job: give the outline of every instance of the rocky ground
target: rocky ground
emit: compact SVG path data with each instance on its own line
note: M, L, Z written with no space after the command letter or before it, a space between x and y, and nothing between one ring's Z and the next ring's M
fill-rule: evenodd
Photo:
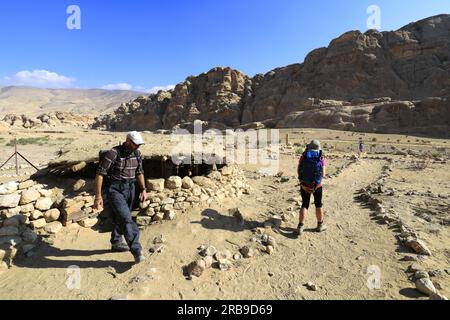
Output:
M284 144L288 133L290 146L281 148L279 173L276 177L260 175L258 165L240 165L249 191L187 207L171 220L142 227L142 243L146 251L147 261L135 266L129 253L110 253L108 224L74 223L59 229L52 241L37 241L27 254L18 253L9 269L0 270L0 299L293 299L428 299L434 290L444 296L450 296L449 207L450 195L447 140L399 135L380 135L316 129L281 130L280 137ZM312 213L307 220L307 232L299 239L293 233L297 223L300 200L296 175L298 154L312 137L321 140L329 161L324 192L325 214L329 230L319 234L313 231L316 223ZM32 162L43 167L50 161L57 161L65 149L77 150L81 158L84 153L91 155L90 148L102 148L120 141L121 134L74 129L68 132L28 131L14 131L18 137L49 138L39 144L21 145L19 151ZM13 148L7 145L13 135L0 132L0 143L4 151L0 157L0 164L5 162ZM162 145L169 145L167 136L145 133L146 140ZM74 271L69 266L79 266L81 286L74 289L69 284ZM360 160L355 156L359 138L366 143L367 152ZM14 169L1 170L0 183L13 180ZM24 167L20 172L24 182L34 170ZM47 230L54 231L55 221L50 213L43 218L53 225Z

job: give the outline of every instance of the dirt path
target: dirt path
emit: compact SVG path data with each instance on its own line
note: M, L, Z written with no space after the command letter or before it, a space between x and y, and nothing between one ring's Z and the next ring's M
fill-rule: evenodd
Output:
M54 246L43 246L36 251L33 257L19 259L14 267L0 276L0 299L108 299L114 296L138 299L356 299L360 298L379 299L402 299L401 290L411 287L403 271L405 265L399 262L398 245L393 233L384 225L380 225L370 219L370 210L362 207L352 199L355 192L371 183L379 176L383 163L379 161L363 160L348 167L337 177L326 182L324 202L329 230L321 234L307 232L299 240L291 233L297 224L297 213L291 221L284 224L278 234L269 229L269 234L274 236L278 244L273 255L258 253L254 258L242 260L239 266L224 272L210 268L199 278L186 280L182 272L182 267L196 258L197 248L201 245L213 245L220 249L228 249L235 253L254 236L251 230L255 225L261 225L267 217L267 211L276 209L283 210L291 204L287 200L292 197L298 197L295 178L279 186L279 191L266 186L274 182L272 178L250 180L255 192L238 200L230 200L205 210L198 208L178 217L176 221L151 227L142 232L142 243L147 250L156 236L163 234L167 239L166 250L150 257L142 264L133 266L130 253L109 253L109 234L82 228L76 226L68 228L59 234ZM381 289L369 290L366 284L369 277L366 273L368 266L378 266L381 271ZM81 287L73 290L68 289L67 282L72 271L67 269L71 264L80 267ZM250 221L241 227L226 213L231 207L240 207ZM311 281L318 286L317 292L310 291L302 285ZM307 221L307 228L315 228L316 221L313 213Z

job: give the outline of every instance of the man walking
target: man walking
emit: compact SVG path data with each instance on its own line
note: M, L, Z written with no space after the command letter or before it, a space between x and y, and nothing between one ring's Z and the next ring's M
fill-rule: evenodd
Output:
M142 137L138 132L134 131L128 133L126 141L122 145L115 147L106 153L102 158L99 164L95 181L96 183L96 193L94 209L103 208L102 188L105 176L109 177L110 183L107 189L108 199L112 209L113 219L115 224L111 236L112 252L122 252L131 251L134 257L136 263L142 262L145 258L142 252L142 247L139 241L139 230L137 225L132 219L131 210L132 212L135 196L136 181L140 189L140 193L139 197L141 202L146 201L147 197L145 185L144 173L140 151L137 149L145 143ZM123 243L122 236L125 236L126 244Z
M318 232L324 232L327 228L324 222L324 214L322 201L323 191L323 185L322 181L325 174L326 161L322 153L320 141L314 139L307 147L305 151L300 158L297 171L300 182L301 188L302 206L299 219L299 224L297 229L297 233L300 237L304 231L304 225L310 204L311 195L313 194L316 211L316 215L318 223L316 230Z

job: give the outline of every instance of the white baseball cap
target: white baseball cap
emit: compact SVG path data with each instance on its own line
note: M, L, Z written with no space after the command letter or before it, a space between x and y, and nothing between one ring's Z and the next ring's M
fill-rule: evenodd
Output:
M138 145L142 145L145 144L145 143L140 133L136 131L132 131L127 134L127 138L131 140L134 144Z

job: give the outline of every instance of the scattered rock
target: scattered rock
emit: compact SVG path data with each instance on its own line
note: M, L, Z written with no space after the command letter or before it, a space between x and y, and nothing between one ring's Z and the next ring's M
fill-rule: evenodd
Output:
M191 276L193 276L200 277L206 268L206 264L204 260L198 260L191 263L187 266L187 273Z
M150 191L160 191L164 190L165 180L163 179L151 179L147 180L147 186Z
M313 282L309 282L304 285L306 286L308 290L313 291L317 291L318 289L316 285Z
M408 238L406 242L406 245L413 249L416 253L422 254L426 255L431 256L431 252L428 248L423 241L416 239L412 238Z
M153 243L154 244L162 244L167 242L166 238L162 235L158 235L160 236L154 238Z
M98 223L98 219L96 218L86 218L88 219L84 219L80 221L79 220L79 225L85 228L92 228L94 226Z
M419 264L415 263L411 265L410 265L407 271L407 272L411 273L415 273L419 271L425 271L425 269Z
M18 207L19 203L21 199L21 195L19 194L7 194L5 195L0 195L0 208L14 208ZM20 208L18 208L19 210L20 213Z
M272 255L274 252L274 247L271 245L267 245L266 248L266 252L270 255Z
M408 261L423 262L423 256L410 255L406 255L400 260L404 261Z
M417 271L416 273L415 271L414 277L416 280L425 278L429 278L429 274L425 271Z
M206 256L211 256L211 257L215 255L217 253L217 249L213 246L210 246L208 247L201 252L200 253L201 255Z
M415 285L416 283L416 289L422 293L423 293L428 296L430 296L437 293L437 291L432 282L429 278L422 278L417 280L416 279Z
M20 213L24 214L33 212L34 210L35 209L33 204L31 203L30 203L26 205L22 205L20 208Z
M441 277L446 275L446 272L444 270L436 269L438 270L433 270L429 272L429 276L432 277Z
M18 189L20 190L27 189L35 185L35 181L31 180L27 180L27 181L22 182L18 185Z
M86 185L86 181L82 179L80 179L74 183L72 188L74 189L72 190L76 192L79 191L85 187Z
M18 183L14 181L11 181L0 185L0 195L7 195L12 193L18 190L19 183ZM1 204L0 206L1 208Z
M217 251L215 255L214 256L217 261L224 260L228 260L232 258L232 253L228 250L224 250L220 251Z
M160 212L156 213L153 217L153 221L157 222L165 220L164 219L165 215L163 212Z
M151 200L146 200L145 202L141 202L140 201L139 206L141 210L147 209L151 203Z
M37 200L35 205L35 209L43 211L49 210L53 205L53 201L51 198L45 197L47 198L41 198Z
M213 257L211 256L207 256L203 258L203 259L205 263L206 268L210 268L212 265L214 261Z
M441 294L437 292L436 293L432 293L430 296L430 300L448 300L448 298Z
M136 217L136 222L138 226L147 226L151 225L152 221L152 216L140 216Z
M163 244L159 244L154 246L149 249L150 253L162 253L165 247Z
M60 212L59 209L55 208L56 209L53 209L46 211L43 215L47 223L53 222L58 220L60 216Z
M43 213L42 212L38 210L34 210L31 214L31 216L30 216L32 220L37 220L42 217L43 217Z
M170 176L165 182L165 187L172 190L176 189L180 189L182 186L182 179L178 176Z
M50 223L46 225L45 224L44 230L49 233L51 234L55 234L61 231L62 227L63 227L62 223L58 221L55 221Z
M171 221L175 219L176 217L176 212L173 210L168 210L164 215L164 219L167 220Z
M275 215L271 217L267 222L273 226L274 228L279 229L281 227L282 223L282 218L280 216L276 215Z
M250 258L254 256L253 250L249 247L247 246L245 246L241 248L240 251L244 258Z
M182 180L182 188L185 189L192 189L194 187L194 183L192 179L191 178L186 176Z
M32 227L35 229L39 229L44 227L47 223L45 219L43 218L36 220L31 222Z
M218 268L222 271L227 271L231 269L232 267L232 262L227 259L221 259L219 260L218 261Z
M265 241L268 246L276 247L277 244L275 238L271 236L268 236L266 241Z
M20 205L25 205L35 201L41 197L40 193L35 189L30 189L28 190L24 190L26 191L22 192L20 200Z

